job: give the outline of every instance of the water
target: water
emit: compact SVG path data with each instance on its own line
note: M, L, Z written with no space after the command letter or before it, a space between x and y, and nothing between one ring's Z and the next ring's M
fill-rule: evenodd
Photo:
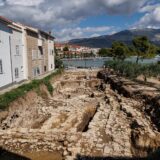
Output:
M104 57L106 58L96 58L84 59L86 60L82 59L63 59L63 62L66 68L78 67L79 68L100 68L104 66L104 63L110 60L112 60L112 58L108 57ZM139 60L139 63L148 64L154 63L158 62L159 58L158 56L152 59L149 59ZM132 58L127 58L126 61L135 62L136 62L136 57L130 57Z
M84 59L86 60L82 59L69 59L63 60L64 65L66 66L64 67L77 67L88 68L92 67L93 68L99 68L103 66L105 62L110 60L113 58L95 58L91 59Z

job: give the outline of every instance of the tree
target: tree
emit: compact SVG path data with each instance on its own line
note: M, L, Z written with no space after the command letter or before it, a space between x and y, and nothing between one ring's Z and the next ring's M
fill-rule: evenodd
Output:
M127 56L129 53L129 49L128 48L124 43L120 42L113 42L112 47L112 52L114 59L116 59L124 61L124 60Z
M64 53L66 51L69 51L68 45L67 47L66 45L63 49Z
M58 57L56 55L55 60L55 68L63 68L63 64L62 60Z
M148 51L148 52L145 57L147 58L151 58L155 57L158 52L158 47L153 44L150 44Z
M74 56L76 59L77 57L77 53L75 51Z
M157 49L156 54L160 55L160 47L157 47Z
M105 57L111 57L112 55L111 49L109 48L101 48L98 53L100 55L98 56Z
M92 50L90 53L90 57L94 57L95 56Z
M145 36L138 36L140 37L135 37L132 42L134 47L135 47L137 58L136 64L137 62L138 64L139 59L142 58L146 57L148 53L150 47L150 43L147 37Z

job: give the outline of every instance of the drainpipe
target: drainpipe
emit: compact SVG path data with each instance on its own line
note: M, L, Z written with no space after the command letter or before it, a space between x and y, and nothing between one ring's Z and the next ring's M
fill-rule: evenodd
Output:
M10 52L10 57L11 67L11 71L12 81L12 85L13 83L13 66L11 65L13 65L12 61L12 57L11 44L11 37L9 35L9 40Z

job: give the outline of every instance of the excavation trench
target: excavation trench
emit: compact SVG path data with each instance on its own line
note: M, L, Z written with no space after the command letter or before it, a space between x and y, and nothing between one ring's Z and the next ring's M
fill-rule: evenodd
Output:
M159 109L160 105L158 97L160 97L160 95L159 91L155 90L155 88L150 88L146 86L137 84L134 82L121 77L119 77L116 75L112 75L110 72L106 71L102 71L98 73L98 78L103 79L105 83L109 84L112 90L114 90L119 97L122 97L122 95L128 99L134 99L138 102L140 102L139 105L133 105L132 109L128 107L129 106L123 107L124 103L121 103L120 108L121 111L128 117L130 125L131 131L131 149L132 155L141 157L145 157L159 149L160 145L160 138L159 127L160 121L159 116L160 114ZM141 118L137 117L141 115ZM135 114L134 112L133 110L135 110ZM136 116L136 112L138 113ZM120 98L119 101L121 102Z
M82 120L82 121L77 127L77 132L87 132L89 128L88 128L90 123L93 119L95 115L96 114L98 109L98 105L94 107L92 107L87 109L83 115Z
M159 135L148 118L144 116L145 113L142 109L144 104L141 99L136 100L131 89L130 91L131 81L126 88L126 86L122 86L122 82L117 79L112 79L102 74L98 74L101 79L97 78L97 70L79 70L65 72L62 76L53 81L54 92L52 97L50 96L45 98L48 94L47 90L43 88L46 96L42 97L34 91L27 93L25 97L19 99L10 106L9 110L2 113L0 113L0 146L3 146L7 150L27 156L29 158L35 159L39 156L43 157L44 160L50 160L50 158L55 152L55 158L60 157L66 160L74 159L78 153L80 155L96 156L125 157L130 157L137 156L142 157L155 150L160 144L158 135Z

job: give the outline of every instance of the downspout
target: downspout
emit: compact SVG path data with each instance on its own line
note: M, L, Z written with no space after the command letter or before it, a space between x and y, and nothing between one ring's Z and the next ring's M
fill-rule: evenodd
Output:
M13 79L14 81L13 76L13 66L11 65L13 65L12 61L12 57L11 46L11 37L9 35L9 40L10 52L10 56L11 68L11 72L12 80L12 85L13 83Z

